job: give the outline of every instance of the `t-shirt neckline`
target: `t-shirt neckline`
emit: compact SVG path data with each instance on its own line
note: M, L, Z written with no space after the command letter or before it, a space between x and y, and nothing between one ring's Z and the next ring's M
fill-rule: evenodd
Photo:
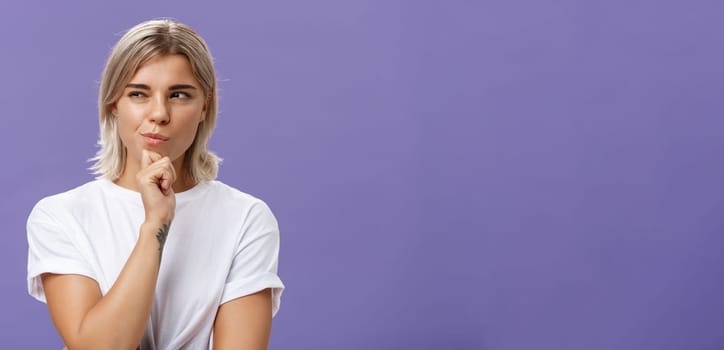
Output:
M126 200L132 201L136 201L140 203L141 199L140 193L130 189L121 186L108 179L99 179L100 184L116 195ZM175 193L177 206L184 203L191 201L204 193L204 191L209 185L211 181L201 181L190 189L182 192Z

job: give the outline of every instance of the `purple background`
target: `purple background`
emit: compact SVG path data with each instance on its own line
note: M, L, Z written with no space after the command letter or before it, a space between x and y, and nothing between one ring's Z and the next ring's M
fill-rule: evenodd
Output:
M2 348L59 349L61 345L43 304L34 301L26 292L26 217L36 200L91 180L85 160L95 153L97 84L107 52L124 30L142 20L163 16L175 17L193 26L206 38L215 56L221 87L221 113L212 148L225 158L220 179L269 202L283 229L280 274L287 286L271 339L272 349L724 349L724 237L722 231L724 44L720 2L710 1L346 1L313 0L309 1L185 2L0 2L0 84L2 172L0 271L2 275L0 337Z

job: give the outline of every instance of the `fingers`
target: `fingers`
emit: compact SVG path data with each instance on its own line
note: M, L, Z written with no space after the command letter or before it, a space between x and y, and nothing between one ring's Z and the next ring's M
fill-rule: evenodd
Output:
M167 195L172 192L172 186L176 179L176 171L170 159L166 156L162 156L155 152L143 149L142 151L141 170L138 175L139 181L155 184L164 195Z
M163 157L159 154L145 149L142 150L142 154L141 169L145 168L149 166L155 162L161 159Z
M160 183L160 187L162 192L164 195L168 195L172 190L172 187L173 181L172 181L168 179L162 179Z
M170 193L172 186L176 179L176 173L175 169L173 165L168 157L164 157L159 160L152 165L154 165L153 169L148 169L153 171L153 175L154 181L157 184L164 195L168 195Z

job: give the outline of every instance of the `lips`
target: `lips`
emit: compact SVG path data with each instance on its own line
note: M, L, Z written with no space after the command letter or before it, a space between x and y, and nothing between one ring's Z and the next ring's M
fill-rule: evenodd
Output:
M143 133L141 134L145 142L150 145L158 145L168 141L169 138L161 134L153 133Z

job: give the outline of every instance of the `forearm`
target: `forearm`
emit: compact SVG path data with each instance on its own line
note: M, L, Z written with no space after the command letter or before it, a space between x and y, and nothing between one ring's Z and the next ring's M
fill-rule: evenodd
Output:
M157 236L162 232L165 241L165 234L169 230L167 225L144 223L140 229L139 239L117 279L107 294L103 297L88 311L80 324L74 346L69 347L74 350L87 348L100 349L136 349L143 335L151 311L162 251L162 242Z

